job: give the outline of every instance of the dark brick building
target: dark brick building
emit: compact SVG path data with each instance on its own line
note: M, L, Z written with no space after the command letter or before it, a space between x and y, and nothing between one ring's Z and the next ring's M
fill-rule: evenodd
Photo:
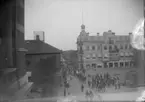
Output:
M42 41L38 39L36 40L26 40L25 42L25 46L28 51L26 54L26 60L27 70L32 72L32 76L31 79L35 86L40 87L38 88L43 87L44 89L44 85L46 85L48 86L49 84L58 85L60 84L60 76L56 73L60 71L60 66L61 62L60 58L61 52L60 50Z

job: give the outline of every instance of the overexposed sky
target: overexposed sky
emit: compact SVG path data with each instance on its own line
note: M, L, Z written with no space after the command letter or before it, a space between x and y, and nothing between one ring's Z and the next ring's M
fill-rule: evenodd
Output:
M86 27L86 31L92 33L89 35L93 35L98 32L102 34L105 31L111 30L117 34L123 34L123 35L127 34L132 31L135 25L141 17L142 19L143 17L143 0L25 0L25 39L34 39L34 36L33 31L44 31L45 33L45 42L62 50L65 50L76 49L76 40L81 30L80 27L82 23L82 10L83 8L83 13L84 23Z

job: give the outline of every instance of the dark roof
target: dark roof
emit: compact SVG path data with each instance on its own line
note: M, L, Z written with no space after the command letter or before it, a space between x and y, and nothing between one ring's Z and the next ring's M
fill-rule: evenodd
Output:
M25 54L43 54L56 53L61 53L61 50L58 49L42 41L38 40L25 40L25 48L29 51Z

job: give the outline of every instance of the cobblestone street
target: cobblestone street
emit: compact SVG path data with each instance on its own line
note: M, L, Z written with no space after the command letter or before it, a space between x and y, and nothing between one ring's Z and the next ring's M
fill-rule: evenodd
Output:
M108 92L103 93L99 93L97 94L93 89L92 91L94 92L94 96L93 100L98 101L99 101L99 99L100 98L101 98L100 100L106 101L112 101L110 100L114 101L112 100L117 101L130 101L138 99L136 98L140 96L141 92L144 88L142 87L143 88L139 88L135 90L131 89L127 88L121 88L120 90L116 91L114 91L114 90L110 88L109 90L108 88ZM85 92L81 92L81 82L79 82L79 80L74 77L73 77L71 81L70 82L70 89L69 87L68 92L71 94L66 97L74 96L77 100L85 101L86 100L85 96ZM59 93L57 97L49 98L38 98L38 99L36 98L32 100L31 99L26 101L26 100L24 101L29 102L34 102L32 101L37 102L37 101L39 102L41 100L43 102L47 102L49 100L57 100L59 98L64 98L63 94L64 95L63 91L64 93L64 89L62 86L61 89L60 88ZM84 90L88 89L87 85L85 85L85 89ZM128 89L128 92L124 92L124 90L127 90ZM98 97L99 95L100 97ZM21 102L23 102L22 100Z

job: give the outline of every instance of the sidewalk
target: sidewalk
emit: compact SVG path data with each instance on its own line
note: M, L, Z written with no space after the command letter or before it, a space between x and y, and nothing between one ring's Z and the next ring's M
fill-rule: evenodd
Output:
M31 82L28 83L22 88L18 91L16 92L13 98L13 100L21 100L26 98L26 94L29 90L31 87L33 83Z

